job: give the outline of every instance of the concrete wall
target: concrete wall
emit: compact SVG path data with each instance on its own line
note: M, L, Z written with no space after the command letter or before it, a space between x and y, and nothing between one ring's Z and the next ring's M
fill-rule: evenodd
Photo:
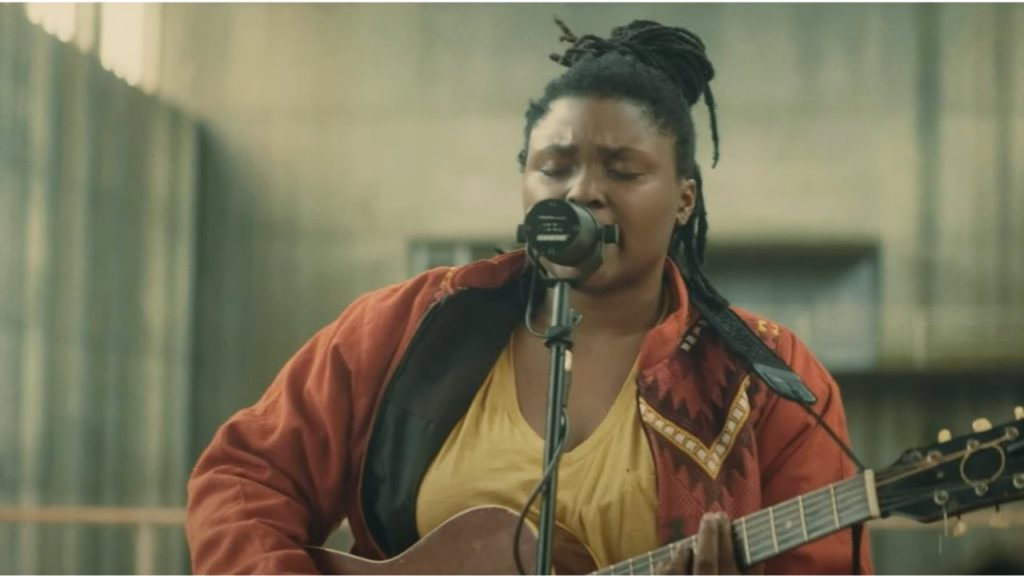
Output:
M257 395L292 351L361 292L404 278L406 241L413 236L509 236L521 213L514 156L521 144L521 118L526 104L559 69L545 55L559 48L551 15L559 13L577 32L607 33L611 26L639 17L688 26L703 36L719 73L713 85L719 103L723 156L719 169L706 170L713 243L875 244L880 248L881 310L880 358L887 366L1019 361L1024 277L1016 253L1024 243L1024 166L1017 161L1024 136L1024 99L1018 96L1024 63L1024 9L1017 6L801 5L168 5L165 9L161 96L199 116L205 125L200 217L196 386L202 445L215 422ZM698 106L699 147L705 167L711 163L706 113Z
M160 96L203 119L194 380L194 451L200 450L227 415L256 399L293 350L360 293L407 277L407 241L421 237L509 237L521 215L516 164L526 103L560 70L546 55L560 49L551 16L558 13L578 33L607 33L612 26L640 17L688 27L703 37L719 74L712 84L719 108L723 161L711 171L707 117L702 105L695 109L711 219L711 244L819 246L823 252L849 245L877 247L880 302L863 302L879 309L878 358L886 368L1017 365L1024 361L1024 271L1018 254L1024 245L1024 164L1019 161L1024 140L1024 8L1012 5L166 5ZM904 404L853 393L854 437L869 439L877 409L894 422L908 422ZM907 437L914 444L931 421L910 419ZM890 547L889 559L900 560L901 549ZM889 564L916 571L925 564ZM921 397L911 403L925 413Z

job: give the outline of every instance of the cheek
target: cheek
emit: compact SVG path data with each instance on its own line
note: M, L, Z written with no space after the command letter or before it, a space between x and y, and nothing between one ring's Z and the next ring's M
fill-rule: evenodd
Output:
M529 207L533 205L536 201L534 191L529 184L526 178L524 178L521 185L521 199L524 213L528 211Z
M533 174L523 176L521 183L521 195L523 204L524 212L541 200L548 198L552 195L546 186Z
M621 225L629 228L625 231L638 240L643 239L645 244L651 242L662 243L663 238L667 240L668 236L675 224L675 204L666 200L663 191L658 191L658 193L642 199L638 197L633 198L619 207L619 220Z

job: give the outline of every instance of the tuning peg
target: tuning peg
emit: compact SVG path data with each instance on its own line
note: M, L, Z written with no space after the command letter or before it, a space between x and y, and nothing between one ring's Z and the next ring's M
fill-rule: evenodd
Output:
M1014 416L1016 421L1024 420L1024 406L1016 406L1014 409Z
M943 443L947 442L951 440L951 433L949 429L944 428L939 431L937 436L937 440L939 443Z
M997 508L994 513L990 516L989 521L990 527L995 528L1007 528L1009 525L1009 520L1003 512Z
M968 530L968 526L963 520L958 518L952 530L952 536L958 538L964 535Z
M972 422L972 428L974 432L979 433L988 431L992 429L992 424L988 419L984 418L978 418Z

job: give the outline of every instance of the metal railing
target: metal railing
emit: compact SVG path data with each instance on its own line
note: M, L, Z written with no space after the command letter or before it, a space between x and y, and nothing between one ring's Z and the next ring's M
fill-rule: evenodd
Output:
M0 523L29 524L92 525L119 526L134 526L134 568L136 574L155 574L154 561L157 543L155 536L155 528L165 526L183 526L185 518L185 509L176 507L120 507L98 506L46 506L40 507L0 506Z

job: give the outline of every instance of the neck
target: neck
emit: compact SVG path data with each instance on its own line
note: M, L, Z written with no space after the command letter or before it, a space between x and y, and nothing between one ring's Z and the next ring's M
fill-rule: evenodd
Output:
M570 296L570 305L577 312L582 315L583 319L574 331L578 335L596 335L619 336L645 333L658 323L663 313L665 305L663 299L668 297L663 288L663 270L660 268L636 282L612 290L599 292L586 290L572 289ZM536 317L539 321L550 317L550 309L553 298L553 289L549 289L544 304Z

